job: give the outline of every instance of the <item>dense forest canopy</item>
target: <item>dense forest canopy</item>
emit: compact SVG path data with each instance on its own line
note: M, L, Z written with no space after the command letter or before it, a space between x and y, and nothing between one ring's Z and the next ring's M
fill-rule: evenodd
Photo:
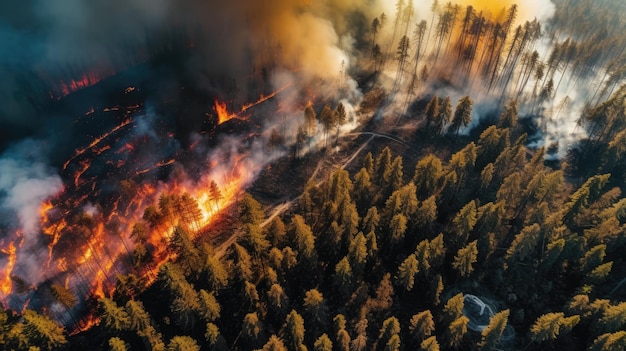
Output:
M363 4L290 2L273 17L292 23L293 8L299 20L315 29L333 29L325 35L296 38L316 44L330 40L314 70L306 67L311 47L290 59L300 46L289 43L273 45L274 37L288 40L283 28L267 27L269 46L249 54L258 54L245 94L261 97L234 109L236 99L211 101L216 122L182 147L171 132L156 132L133 116L141 107L128 109L120 124L76 151L61 167L65 179L47 176L50 167L34 156L32 142L17 160L11 147L0 157L2 170L14 169L46 191L32 195L37 205L11 212L13 198L12 177L0 175L0 273L0 348L8 350L257 350L376 351L425 350L626 350L626 185L626 4L618 0L538 0L538 8L551 13L534 13L528 4L482 2L400 1L367 9ZM142 165L128 173L121 159L108 165L124 171L96 175L84 155L131 152L141 144L120 136L107 146L102 143L129 126L158 156L160 148L177 150L149 167ZM5 212L18 220L18 229L4 223ZM258 119L250 111L258 106L269 106ZM35 160L37 172L31 173L23 161ZM250 19L252 29L265 22Z

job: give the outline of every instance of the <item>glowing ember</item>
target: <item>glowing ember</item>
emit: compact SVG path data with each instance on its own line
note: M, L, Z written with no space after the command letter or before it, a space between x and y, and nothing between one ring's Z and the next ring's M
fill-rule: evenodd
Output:
M80 149L76 150L75 155L65 162L63 166L63 170L66 170L68 165L75 159L81 155L82 155L88 150L93 148L101 142L108 137L121 129L126 126L132 123L132 119L128 118L120 124L108 132L93 140L87 147Z

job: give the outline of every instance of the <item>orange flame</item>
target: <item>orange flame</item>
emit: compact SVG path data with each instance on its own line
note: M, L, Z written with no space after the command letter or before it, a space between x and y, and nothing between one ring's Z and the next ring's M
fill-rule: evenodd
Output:
M227 122L227 121L236 117L236 115L228 112L227 107L225 102L220 102L220 101L216 99L215 101L214 108L218 116L218 124L221 124Z
M96 138L87 146L81 149L77 149L74 155L63 164L63 170L66 170L67 166L75 159L89 150L93 148L101 142L108 137L121 129L126 126L132 123L132 118L128 118L108 132Z
M16 260L16 247L12 241L7 248L0 250L1 253L8 255L8 261L3 272L2 271L0 282L0 292L6 297L12 290L12 286L11 273L15 264Z

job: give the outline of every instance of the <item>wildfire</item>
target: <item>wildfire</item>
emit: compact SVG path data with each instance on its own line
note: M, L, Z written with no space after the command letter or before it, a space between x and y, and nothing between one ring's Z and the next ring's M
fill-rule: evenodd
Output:
M243 105L241 111L244 112L250 108L260 104L272 98L278 94L291 86L291 83L289 83L277 90L266 96L262 95L260 97L257 101Z
M106 74L101 74L93 72L85 74L77 80L72 79L68 82L61 82L59 88L61 96L57 96L58 100L59 99L81 89L89 87L94 85L98 83L103 79L113 74L113 72Z
M128 125L132 123L133 120L130 118L128 118L108 132L96 138L87 146L81 149L77 149L74 155L63 164L63 170L66 170L68 165L75 159L96 146L105 139L118 131Z
M7 255L7 262L4 270L1 275L0 286L0 292L6 297L12 290L12 286L11 273L15 264L16 260L16 247L12 241L7 248L0 250L0 252Z
M214 108L218 116L218 124L221 124L227 122L227 121L236 117L236 114L229 113L225 102L220 102L220 101L216 99L215 101Z
M179 162L184 165L188 159L176 159L187 154L181 153L168 154L159 162L148 163L153 157L152 148L169 142L175 136L159 129L149 139L142 135L115 135L134 122L130 115L124 121L76 151L62 166L65 171L72 162L71 172L65 172L66 182L62 191L41 203L39 210L40 237L24 246L32 248L43 242L45 246L38 277L28 277L33 286L25 297L26 290L18 290L16 282L23 266L22 257L31 257L31 252L22 252L19 232L14 233L11 243L0 251L4 267L0 267L0 299L5 300L11 294L23 295L15 301L29 301L37 295L37 286L43 282L60 281L82 301L86 298L97 298L113 295L117 275L132 272L140 277L142 284L152 284L161 265L172 258L170 240L177 225L187 229L192 238L203 234L221 213L236 202L241 193L263 167L245 147L238 149L217 149L198 161L203 167L188 169L184 166L173 168L169 179L163 179L164 172L153 176L148 172ZM269 95L260 97L256 102L244 105L239 113L228 112L225 102L214 101L220 124L232 118L244 119L245 111L276 96L285 87ZM140 246L147 250L149 261L132 269L129 263ZM88 316L74 326L79 330L86 330L97 321ZM190 219L184 206L197 206L196 214ZM173 203L169 208L161 202L162 198L169 198ZM142 227L143 233L138 234L134 231L137 226ZM16 310L29 306L10 306ZM157 212L151 220L150 211ZM102 177L94 176L99 171ZM85 307L81 303L76 309ZM261 135L252 131L251 135Z

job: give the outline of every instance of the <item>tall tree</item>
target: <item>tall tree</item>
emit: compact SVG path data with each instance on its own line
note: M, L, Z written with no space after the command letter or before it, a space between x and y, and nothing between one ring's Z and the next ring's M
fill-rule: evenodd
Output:
M499 342L504 331L507 325L507 322L510 311L507 309L497 313L490 318L489 324L481 333L482 341L478 344L481 350L489 351L497 349L499 346Z
M304 346L304 340L305 332L304 321L300 314L299 314L293 309L287 316L284 327L284 337L287 350L292 351L302 351Z
M457 270L462 277L470 275L474 269L473 264L476 263L478 255L477 242L478 241L474 240L466 245L466 246L458 250L457 254L454 258L452 265L453 268Z
M419 265L417 260L415 254L411 254L402 262L398 268L398 271L396 275L396 280L397 284L401 286L404 290L409 291L413 289L414 281L417 274L419 270Z
M451 125L452 130L455 132L455 136L458 137L458 134L461 127L467 127L472 120L471 113L472 115L472 109L473 101L467 96L460 99L455 110Z

